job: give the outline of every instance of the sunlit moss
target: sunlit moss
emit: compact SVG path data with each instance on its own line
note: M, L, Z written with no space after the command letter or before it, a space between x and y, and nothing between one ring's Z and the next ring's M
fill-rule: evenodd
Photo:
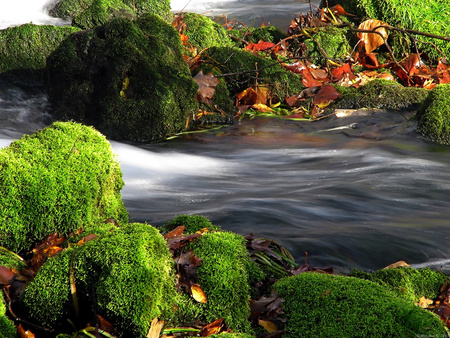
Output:
M66 235L84 226L112 218L119 223L127 222L128 214L121 199L120 191L124 184L119 164L106 138L93 128L74 123L57 122L29 136L25 136L0 151L0 206L0 244L14 251L27 250L50 234L57 232L61 235Z
M220 226L214 225L205 217L200 215L179 215L172 220L163 225L161 230L165 232L169 232L179 226L185 226L184 232L187 234L191 234L195 233L201 229L208 228L208 231L220 230Z
M323 29L319 29L315 32L310 32L311 37L304 40L304 43L307 48L306 52L307 57L318 63L324 63L326 59L338 59L343 60L350 54L351 48L347 40L346 34L346 29L342 29L331 27L327 27Z
M4 300L3 293L0 293L0 336L3 338L16 338L17 336L17 330L12 320L9 319L6 315L6 305Z
M362 337L405 337L423 335L445 336L445 329L438 316L417 306L413 302L400 298L385 288L373 282L352 277L338 276L315 273L303 273L296 276L281 279L273 286L279 296L284 299L282 307L287 319L284 337L352 337L356 335Z
M81 246L76 246L65 250L59 255L47 261L23 293L22 300L31 319L42 325L47 325L63 331L68 329L64 322L68 318L77 323L75 308L70 289L70 267L73 267L80 317L81 322L95 323L97 314L112 322L122 337L146 337L152 320L157 317L161 320L170 321L173 316L178 297L172 267L173 261L164 239L157 230L149 225L134 223L115 230L103 236L90 241Z
M418 112L417 116L418 120L418 131L435 142L448 145L450 144L450 84L442 84L437 86L431 91Z
M368 273L357 270L352 271L351 276L369 280L384 286L398 294L399 296L410 300L417 303L421 297L433 299L438 295L441 287L447 278L441 272L432 270L428 268L416 269L409 267L400 267L393 269L382 269L372 273Z
M120 0L94 0L90 6L85 9L79 14L75 16L72 21L72 25L84 29L88 29L96 27L101 25L105 23L113 18L132 18L135 16L135 12L131 8L127 6Z

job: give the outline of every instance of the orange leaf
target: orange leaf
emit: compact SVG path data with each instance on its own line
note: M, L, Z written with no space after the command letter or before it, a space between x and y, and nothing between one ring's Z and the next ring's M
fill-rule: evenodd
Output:
M258 44L252 43L248 44L245 48L245 50L250 51L263 51L267 50L271 48L276 45L274 43L261 40L257 43Z
M325 85L321 87L321 88L314 98L312 103L316 105L321 105L325 102L330 103L328 102L333 101L339 98L342 94L338 92L334 86L330 85Z
M274 332L278 330L276 325L272 322L271 321L258 319L258 324L265 328L267 332Z
M353 80L357 78L356 77L353 73L351 66L349 63L345 63L345 64L339 67L332 69L331 72L332 76L335 81L339 81L341 79L347 74L349 74L349 80Z
M200 333L201 337L206 337L215 334L219 333L221 331L223 323L223 319L221 318L219 319L214 321L204 326Z
M428 299L423 296L419 299L419 300L417 305L421 307L422 308L428 308L433 302L433 300Z
M407 266L411 266L404 261L402 260L397 262L396 262L389 265L383 268L384 269L391 269L399 267Z
M347 13L341 5L338 4L330 8L331 11L336 14L343 15L351 15L352 17L352 14Z
M261 103L258 103L251 106L251 107L256 110L263 113L269 112L273 112L273 109L272 109L266 105Z
M205 303L207 303L207 298L204 292L199 284L194 283L191 286L192 297L198 302Z
M31 331L27 330L25 332L25 330L20 323L19 326L18 325L17 330L21 338L34 338L35 336Z
M181 225L182 226L179 226L163 236L165 237L163 238L167 239L175 237L180 236L182 235L185 229L185 226Z
M363 22L359 25L358 29L365 30L374 30L380 34L374 33L358 32L357 36L360 41L359 47L360 49L364 48L365 52L369 54L374 50L380 46L384 44L384 42L388 37L388 31L384 28L376 28L382 26L389 27L387 24L379 20L370 19Z
M159 321L158 318L154 318L151 323L151 324L150 328L146 337L149 338L159 338L161 330L165 323L164 321Z

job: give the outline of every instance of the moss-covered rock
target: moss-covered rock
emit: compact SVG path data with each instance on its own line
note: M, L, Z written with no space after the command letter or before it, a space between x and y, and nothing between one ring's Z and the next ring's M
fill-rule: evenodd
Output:
M357 15L364 19L365 18L377 19L387 23L392 26L409 29L442 36L450 36L450 27L448 23L450 20L450 3L447 1L423 0L413 0L409 1L399 0L340 0L330 1L327 2L331 5L339 3L349 12ZM435 46L446 55L450 57L450 44L446 41L418 35L412 35L418 40L417 45L420 51L425 52L435 61L442 56ZM400 58L405 47L409 50L412 45L411 41L404 42L409 38L403 35L394 34L393 44L395 52ZM326 2L322 0L322 5Z
M248 252L245 245L245 240L242 236L229 232L212 232L210 233L205 233L192 244L192 248L194 252L199 258L203 260L197 268L197 273L199 278L199 282L207 297L207 303L192 303L189 310L185 304L186 314L199 314L207 323L220 318L223 318L226 323L233 331L250 332L250 324L249 320L250 312L249 301L250 297L249 274L249 267L251 263ZM200 319L194 317L192 320Z
M417 114L418 124L418 131L425 136L435 142L443 144L450 145L450 84L442 84L437 86L432 90L424 101Z
M206 16L194 13L182 13L184 27L183 32L188 38L187 43L194 46L200 51L205 48L214 47L231 47L233 44L225 29L210 18Z
M16 328L12 320L7 317L6 312L6 305L4 299L3 293L4 292L0 293L0 337L5 338L14 338L18 337L17 329Z
M336 86L337 90L343 94L341 98L333 106L333 108L347 108L351 109L368 108L373 108L393 110L403 110L407 109L411 110L416 109L421 106L430 91L424 88L412 87L405 87L398 83L398 82L380 79L376 79L359 88Z
M195 99L198 87L192 78L187 65L183 58L181 42L175 29L156 15L148 14L134 20L114 19L102 26L75 34L66 39L47 60L47 86L49 97L54 105L54 114L61 119L71 119L93 125L110 138L146 141L158 139L185 129L188 116L197 113L198 104Z
M362 337L408 337L421 335L434 336L445 336L445 329L439 317L415 305L410 301L397 297L394 293L373 282L352 277L338 276L315 273L303 273L296 276L281 279L273 286L279 296L284 299L282 307L286 315L287 320L283 337L352 337L356 335Z
M96 316L100 315L114 324L121 337L146 337L152 320L157 317L161 320L170 321L173 316L178 297L172 266L173 262L165 241L156 228L146 224L132 223L81 245L64 250L61 254L48 260L22 294L22 301L32 320L41 324L64 330L64 321L69 318L76 322L75 308L71 292L70 276L73 275L81 322L96 323Z
M350 276L369 280L386 287L390 289L400 296L400 297L408 299L414 302L418 302L421 297L433 299L438 295L441 287L444 283L447 277L440 272L432 270L428 268L416 269L409 267L400 267L393 269L383 269L379 270L374 273L369 273L358 270L353 270Z
M172 17L170 4L170 0L62 0L57 2L53 8L51 8L49 12L52 16L64 19L73 19L75 24L82 22L90 28L97 23L103 23L109 18L125 15L127 15L131 12L138 16L147 13L157 14L170 21ZM83 19L89 19L86 21Z
M304 43L306 47L305 55L311 59L318 63L324 63L328 59L338 59L342 60L349 56L352 49L348 42L346 35L346 29L332 27L318 28L316 32L311 31L310 33L311 37L304 40Z
M57 122L48 127L14 142L9 146L0 150L0 222L0 244L14 251L27 250L47 236L56 232L67 235L83 226L113 218L120 224L127 221L128 214L121 199L120 191L124 184L120 167L108 141L97 131L92 128L73 123Z
M23 25L11 27L0 31L0 70L1 76L16 82L32 85L42 82L43 71L46 66L46 59L59 45L63 40L71 34L79 30L74 27L60 27L48 25L23 24Z
M172 220L163 225L164 226L160 229L164 232L169 232L173 230L179 226L185 226L184 233L188 234L192 234L205 228L208 228L208 231L220 230L220 226L214 225L209 221L206 217L198 215L179 215Z
M213 47L204 52L200 57L204 62L202 67L204 73L212 72L215 74L230 74L225 77L228 89L232 97L241 91L253 85L257 76L258 83L262 84L266 84L270 86L275 96L281 99L285 97L301 91L304 87L300 76L284 69L275 61L258 57L248 52L234 48L224 47Z

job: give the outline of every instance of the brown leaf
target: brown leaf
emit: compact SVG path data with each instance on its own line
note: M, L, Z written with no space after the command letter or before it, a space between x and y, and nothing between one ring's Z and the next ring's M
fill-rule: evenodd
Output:
M21 338L34 338L35 336L31 331L27 330L24 329L20 323L19 326L18 325L17 330Z
M77 242L77 245L80 246L98 237L96 236L98 235L92 234L91 234L87 236L84 236L81 240Z
M163 236L165 237L163 238L167 239L175 237L180 236L182 235L185 229L185 227L186 226L183 225L179 226Z
M215 92L215 88L220 81L211 73L204 75L202 70L200 70L200 72L193 78L196 83L198 84L199 88L198 93L202 99L212 99L214 96Z
M250 51L264 51L270 49L275 46L275 44L271 42L263 41L265 40L260 40L257 44L253 43L248 44L245 48L245 50Z
M0 284L3 285L8 285L12 283L15 277L15 273L9 268L4 266L0 266Z
M396 262L389 265L383 268L384 269L391 269L399 267L407 266L411 266L404 261L402 260L397 262Z
M192 297L198 302L203 303L207 303L207 299L206 295L199 284L195 283L191 285L191 289Z
M314 98L312 103L315 105L320 105L322 109L324 104L328 105L331 102L339 98L342 94L338 92L334 86L330 85L325 85L321 87L321 88Z
M154 318L151 323L151 324L150 328L146 337L149 338L159 338L161 330L165 323L164 321L159 321L158 318Z
M349 63L345 63L345 64L339 67L337 67L331 70L331 73L334 81L338 81L348 74L349 76L349 80L353 80L357 78L356 77L353 73L351 66Z
M387 24L379 20L374 19L370 19L363 22L359 25L358 29L365 30L374 30L380 34L374 33L358 32L357 36L360 41L359 46L360 50L364 48L365 52L369 54L374 50L380 46L384 44L384 42L388 37L388 31L384 28L376 28L382 26L389 27Z
M267 332L274 332L278 330L276 325L272 322L271 321L258 319L258 324L266 329Z
M223 319L221 318L219 319L214 321L204 326L200 333L201 338L202 337L206 337L215 334L219 333L221 331L223 324Z
M433 300L428 299L423 296L419 299L419 300L417 305L423 308L428 308L433 302Z

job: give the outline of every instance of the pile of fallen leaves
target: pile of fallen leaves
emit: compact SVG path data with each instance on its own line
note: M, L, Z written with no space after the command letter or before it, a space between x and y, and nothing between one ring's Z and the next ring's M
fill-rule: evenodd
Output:
M276 43L261 40L257 43L251 43L242 39L237 39L246 44L243 49L261 57L272 59L275 63L280 63L285 69L301 76L305 89L291 97L274 98L270 87L255 80L253 84L235 96L236 118L262 116L275 116L296 119L314 120L325 117L324 112L327 107L342 96L332 84L347 87L359 87L375 79L383 79L397 81L403 85L432 89L438 84L450 82L450 66L445 58L440 59L437 65L429 65L428 56L416 50L400 60L396 59L388 43L389 33L393 30L411 36L408 31L393 27L379 20L371 19L360 22L340 5L329 8L317 9L315 13L304 14L292 21L288 31L288 37ZM347 28L357 36L358 41L351 54L344 60L333 60L324 56L326 62L319 66L315 64L308 58L304 48L298 48L299 40L312 36L319 28L330 27ZM214 75L200 72L193 78L199 84L198 100L216 108L211 111L200 110L193 120L209 114L225 114L213 101L215 87L218 82ZM180 37L191 55L185 57L192 71L196 70L201 62L201 51L190 45L183 21L183 15L177 15L173 24L180 33ZM225 27L230 29L243 24L232 21L225 23ZM389 52L383 52L383 58L377 52L381 46ZM356 29L354 23L348 23L349 19L359 23ZM349 18L344 22L343 17Z

